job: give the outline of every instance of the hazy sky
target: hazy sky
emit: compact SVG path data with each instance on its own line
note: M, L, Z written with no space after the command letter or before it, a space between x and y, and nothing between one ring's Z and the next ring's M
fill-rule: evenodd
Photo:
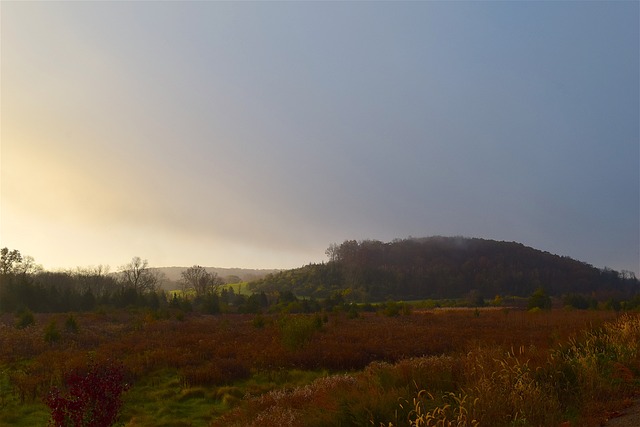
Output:
M330 243L369 238L386 241L410 236L457 235L513 241L602 266L639 272L640 243L639 52L639 2L1 2L1 245L22 251L49 269L108 264L114 269L138 255L154 266L189 265L286 269L326 259L324 252Z

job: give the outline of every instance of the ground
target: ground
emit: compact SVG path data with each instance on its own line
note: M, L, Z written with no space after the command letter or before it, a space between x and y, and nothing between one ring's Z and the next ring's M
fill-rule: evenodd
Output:
M640 426L640 397L636 397L632 404L627 408L615 414L611 414L615 416L608 420L605 425L608 427L636 427Z

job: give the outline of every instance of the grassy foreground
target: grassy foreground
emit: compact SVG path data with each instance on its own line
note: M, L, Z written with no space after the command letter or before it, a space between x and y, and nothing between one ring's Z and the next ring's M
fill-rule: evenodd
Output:
M43 399L51 387L60 384L64 373L91 360L116 360L124 364L131 387L125 394L120 420L124 426L324 426L328 425L361 426L449 425L454 426L554 426L566 422L579 426L597 425L607 412L620 408L640 387L640 316L601 311L556 311L535 313L501 310L431 310L390 317L372 313L351 318L345 314L269 316L253 315L201 316L115 311L72 316L76 327L68 329L70 315L37 315L33 326L18 329L12 316L2 317L0 325L0 425L46 425L50 416Z

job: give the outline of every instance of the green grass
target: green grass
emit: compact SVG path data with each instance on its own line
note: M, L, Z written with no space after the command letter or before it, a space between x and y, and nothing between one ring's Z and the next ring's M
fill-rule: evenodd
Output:
M49 420L49 409L43 402L39 401L21 403L17 396L12 393L7 368L0 366L0 426L45 426Z
M238 283L221 285L220 290L224 288L233 289L234 293L243 295L250 296L254 293L247 286L249 282L242 282ZM176 289L168 291L170 299L175 293L179 297L183 296L183 291L179 289ZM190 296L195 296L195 291L190 291L186 294Z
M258 395L279 388L289 388L309 384L319 377L327 375L327 371L312 371L286 370L257 373L248 379L230 386L212 387L182 387L178 372L174 370L164 370L144 378L124 394L124 405L120 416L125 426L147 427L179 426L208 426L212 419L218 417L232 408L247 394ZM26 423L20 425L43 425L41 421L30 424Z
M215 389L193 388L183 388L177 372L173 370L165 370L149 376L134 385L124 396L124 402L121 419L125 421L125 425L146 426L207 426L214 410L224 409L216 399Z
M254 293L247 286L248 282L241 282L239 283L231 284L227 284L222 287L227 288L232 288L235 294L238 294L248 296L252 295Z
M5 370L0 367L0 426L23 426L27 427L36 426L46 426L49 420L49 411L47 407L43 402L39 401L21 403L19 399L11 391L8 375Z
M23 426L27 427L36 426L46 426L49 420L49 412L47 407L41 403L29 403L31 404L18 405L6 407L2 409L0 417L0 425L7 426Z

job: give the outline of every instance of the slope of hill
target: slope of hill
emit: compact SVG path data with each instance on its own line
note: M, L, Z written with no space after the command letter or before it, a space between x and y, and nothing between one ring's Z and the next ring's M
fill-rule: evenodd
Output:
M373 240L358 241L350 240L338 245L333 245L326 251L331 261L321 264L311 264L297 269L282 271L252 282L248 285L255 291L289 290L300 296L325 298L338 291L348 294L352 300L359 301L393 299L461 298L473 291L489 299L496 295L527 296L542 287L547 294L556 296L572 293L587 294L601 299L612 298L626 298L640 291L640 283L631 272L621 273L608 269L601 270L583 262L545 252L514 242L503 242L486 239L438 236L438 237L403 239L385 243Z

